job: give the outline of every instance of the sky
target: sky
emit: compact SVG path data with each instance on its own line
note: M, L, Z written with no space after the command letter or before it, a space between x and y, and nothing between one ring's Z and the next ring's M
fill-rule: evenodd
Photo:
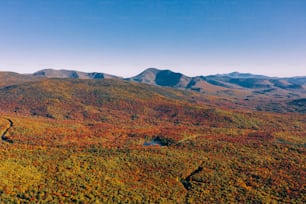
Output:
M102 72L127 77L133 76L147 68L152 67L163 69L169 69L191 76L227 73L235 71L276 76L306 76L306 0L301 0L0 0L0 71L13 71L21 73L31 73L45 68L64 69L70 69L88 72Z

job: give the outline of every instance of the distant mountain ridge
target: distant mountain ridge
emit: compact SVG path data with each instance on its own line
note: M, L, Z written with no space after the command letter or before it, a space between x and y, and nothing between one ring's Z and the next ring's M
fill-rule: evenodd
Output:
M169 70L161 70L154 68L149 68L144 71L138 75L127 79L127 80L161 86L165 86L169 87L178 88L188 89L200 91L205 91L205 86L207 86L207 83L211 85L220 87L234 89L232 88L241 89L245 88L250 89L278 88L283 89L305 89L306 81L306 77L280 78L264 76L265 75L256 75L248 73L241 73L235 72L227 74L221 74L205 76L201 76L191 77Z
M146 84L153 86L191 91L200 93L203 97L200 101L205 101L213 105L224 106L231 108L249 108L263 111L284 112L306 112L305 106L306 92L306 77L279 78L260 75L256 75L248 73L241 73L235 72L227 74L219 74L215 75L190 77L183 74L166 69L162 70L155 68L148 68L136 76L128 78L123 78L108 74L96 72L89 73L71 70L62 70L46 69L38 71L32 74L21 74L10 72L0 72L0 90L7 91L11 89L11 87L18 86L25 83L43 80L48 80L52 78L58 78L62 81L68 80L90 80L113 79L133 84L133 83Z
M11 72L0 72L0 80L9 81L10 84L27 81L32 81L42 77L51 78L89 79L94 79L115 78L130 81L143 83L160 86L184 89L196 90L200 92L205 91L206 88L213 88L221 89L225 88L230 89L260 89L273 88L289 90L292 89L297 89L301 90L306 89L306 76L285 78L264 76L265 75L257 75L249 73L244 73L234 72L227 74L218 74L214 75L190 77L180 73L171 71L167 69L163 70L155 68L149 68L134 77L124 78L109 74L97 72L88 73L79 71L71 70L44 69L31 74L19 74ZM1 83L0 85L5 84L6 83Z
M232 72L231 73L225 74L209 75L212 76L224 77L239 78L259 78L263 79L274 78L279 78L277 77L271 77L263 75L260 75L248 73Z
M112 75L101 73L95 72L89 73L71 70L63 70L47 69L43 69L45 70L41 70L34 73L33 76L37 76L51 78L63 78L82 79L95 79L114 78L119 78L117 77Z

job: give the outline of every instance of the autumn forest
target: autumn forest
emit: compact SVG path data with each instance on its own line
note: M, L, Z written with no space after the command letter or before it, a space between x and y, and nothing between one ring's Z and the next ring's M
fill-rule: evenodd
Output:
M82 78L80 73L47 76L49 74L24 75L8 72L0 72L0 203L305 203L306 164L305 149L306 140L305 89L306 80L298 79L272 79L255 76L212 76L204 78L188 78L184 75L166 70L149 69L134 78L126 79L96 75L96 78Z

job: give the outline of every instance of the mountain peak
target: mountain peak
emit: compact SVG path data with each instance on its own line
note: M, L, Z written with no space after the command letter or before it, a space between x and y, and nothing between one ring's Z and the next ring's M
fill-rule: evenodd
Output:
M181 88L186 87L191 80L191 78L184 75L180 73L174 72L168 69L163 69L163 70L155 68L148 68L138 75L129 79L133 81L150 84L154 85L172 87Z
M162 71L160 69L156 68L155 68L151 67L153 68L148 68L143 71L142 73L147 72L157 72Z

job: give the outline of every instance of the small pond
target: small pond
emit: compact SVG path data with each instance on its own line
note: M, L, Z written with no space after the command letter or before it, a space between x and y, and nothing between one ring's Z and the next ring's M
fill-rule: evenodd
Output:
M149 141L144 142L143 146L156 146L154 145L161 146L168 146L173 143L173 141L169 139L166 138L156 137L154 138Z
M156 145L161 146L165 146L160 142L162 141L157 141L153 139L153 140L145 142L144 143L143 145L146 146L154 146Z

